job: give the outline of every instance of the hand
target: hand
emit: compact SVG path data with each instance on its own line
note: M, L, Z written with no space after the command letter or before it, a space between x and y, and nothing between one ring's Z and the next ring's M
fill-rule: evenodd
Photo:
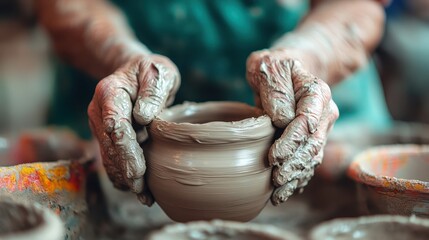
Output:
M143 151L137 140L136 133L133 127L149 124L158 113L167 105L172 103L180 84L180 75L176 66L168 58L158 55L147 55L132 60L98 83L92 100L88 108L88 114L92 131L99 141L103 163L108 174L115 187L125 190L129 189L138 195L143 204L149 205L153 204L153 199L144 182L145 162Z
M339 115L338 108L332 100L329 86L323 81L309 72L302 63L309 57L293 51L279 50L264 50L252 53L247 61L247 78L256 95L256 104L261 107L271 118L275 126L279 128L284 128L283 134L275 142L270 149L268 158L270 164L273 168L273 181L275 188L271 200L273 204L277 205L287 200L297 188L304 188L313 175L315 167L322 162L323 150L328 133Z

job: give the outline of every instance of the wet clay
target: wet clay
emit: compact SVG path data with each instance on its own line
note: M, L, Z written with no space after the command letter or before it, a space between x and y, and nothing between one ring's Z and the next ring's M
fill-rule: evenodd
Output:
M362 206L363 213L396 214L407 215L414 214L418 216L429 217L429 178L427 173L429 172L429 146L425 145L392 145L372 148L358 155L352 163L348 172L349 176L358 183L358 196Z
M295 240L300 239L289 232L283 231L274 227L267 225L245 223L242 223L216 220L209 222L194 222L186 224L176 224L164 227L163 229L153 234L149 237L149 240L174 239L181 240L200 240L198 239L225 240L229 239L242 240Z
M269 117L262 114L261 110L241 103L227 102L209 102L200 104L190 103L176 106L166 110L149 125L149 142L143 146L148 169L147 174L148 185L156 201L171 219L178 221L184 221L218 219L242 221L248 221L255 217L264 207L272 192L271 175L271 169L267 162L267 152L273 141L275 130Z
M15 240L28 239L39 240L43 239L50 240L58 240L64 238L64 232L62 224L58 216L49 210L40 206L41 205L19 202L2 196L0 199L0 239L7 240Z
M311 231L311 240L326 239L337 240L360 239L378 239L401 240L407 239L420 240L428 239L429 233L429 222L427 219L412 217L407 217L386 215L386 216L381 215L379 216L364 217L353 219L354 218L344 219L340 219L334 220L321 224Z

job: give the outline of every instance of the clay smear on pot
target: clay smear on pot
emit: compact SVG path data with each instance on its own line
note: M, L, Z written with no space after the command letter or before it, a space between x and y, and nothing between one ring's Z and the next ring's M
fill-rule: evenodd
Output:
M271 170L267 162L267 152L273 140L275 130L269 117L262 114L261 110L241 103L229 102L208 102L199 104L191 103L176 106L166 110L152 122L149 128L150 142L143 147L148 166L147 175L149 187L158 203L173 220L180 221L203 220L218 218L232 220L247 221L255 217L264 207L272 192L271 177Z
M383 213L408 215L413 214L424 216L429 216L429 146L425 145L391 145L372 148L358 155L352 163L348 172L349 176L358 183L358 194L362 203L369 213Z

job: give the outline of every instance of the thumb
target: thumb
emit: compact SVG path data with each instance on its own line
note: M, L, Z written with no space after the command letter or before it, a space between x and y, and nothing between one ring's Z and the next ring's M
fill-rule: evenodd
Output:
M295 100L292 80L291 77L291 67L288 61L273 59L268 56L261 60L260 71L260 97L263 108L271 118L275 126L281 128L285 128L295 117Z
M180 83L180 78L177 69L174 67L167 67L165 64L151 61L141 62L140 71L138 75L139 89L138 96L133 111L133 115L138 124L145 125L149 124L161 111L166 105L167 101L171 101L170 99L174 97Z

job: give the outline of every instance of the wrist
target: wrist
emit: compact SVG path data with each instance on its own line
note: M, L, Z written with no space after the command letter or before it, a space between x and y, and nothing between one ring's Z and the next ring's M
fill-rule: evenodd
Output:
M115 39L110 44L108 43L106 47L110 48L109 55L111 56L106 56L106 59L111 59L111 64L114 70L131 61L138 59L144 58L152 54L150 50L144 45L136 40L132 39Z
M300 62L304 69L308 70L312 74L322 79L326 79L327 75L326 68L327 70L327 63L322 59L320 54L316 51L312 49L308 43L304 43L304 42L308 40L304 40L297 44L289 44L291 43L284 44L284 42L279 44L274 44L270 49L271 52L276 52L282 55L286 59L295 60ZM308 44L308 48L306 45Z

